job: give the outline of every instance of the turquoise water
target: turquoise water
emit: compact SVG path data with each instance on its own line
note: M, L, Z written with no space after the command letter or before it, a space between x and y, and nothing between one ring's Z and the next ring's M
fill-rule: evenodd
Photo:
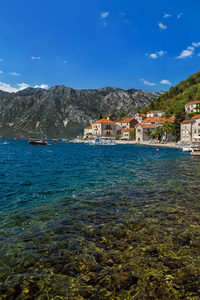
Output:
M1 196L0 201L0 299L62 299L195 299L199 294L198 268L199 238L200 161L198 157L193 157L179 149L161 148L157 152L155 147L135 145L122 145L97 147L84 144L54 144L47 146L29 146L27 140L10 140L6 146L0 139L1 166L0 171Z

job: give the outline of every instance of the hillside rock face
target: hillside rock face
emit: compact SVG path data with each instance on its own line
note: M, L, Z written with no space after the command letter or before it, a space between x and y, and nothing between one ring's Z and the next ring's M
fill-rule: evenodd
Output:
M98 89L77 90L61 85L55 86L47 90L39 88L30 88L14 93L9 93L0 91L0 135L14 137L22 137L26 138L30 136L56 138L60 137L65 138L73 137L83 132L84 127L99 119L100 113L104 116L114 113L118 115L123 112L131 116L143 108L149 105L152 101L157 99L163 92L152 93L141 90L124 90L116 88L107 87Z

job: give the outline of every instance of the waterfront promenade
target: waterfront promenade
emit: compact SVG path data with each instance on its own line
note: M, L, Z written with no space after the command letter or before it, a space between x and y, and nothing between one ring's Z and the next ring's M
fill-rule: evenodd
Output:
M139 143L135 141L124 141L119 140L115 141L116 143L117 144L128 144L141 145L145 145L159 147L164 147L177 148L182 149L183 146L178 144L177 142L169 142L161 143L148 141L144 142L141 142Z

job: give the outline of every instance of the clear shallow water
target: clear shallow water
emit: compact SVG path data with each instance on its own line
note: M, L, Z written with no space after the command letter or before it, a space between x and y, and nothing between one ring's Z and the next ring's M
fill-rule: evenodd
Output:
M162 148L157 152L155 147L131 145L122 145L98 147L81 144L59 144L41 147L28 146L28 141L18 140L11 140L7 146L0 142L1 161L0 176L1 195L0 200L0 282L0 298L5 299L180 299L191 299L199 294L198 269L199 238L200 160L178 149Z

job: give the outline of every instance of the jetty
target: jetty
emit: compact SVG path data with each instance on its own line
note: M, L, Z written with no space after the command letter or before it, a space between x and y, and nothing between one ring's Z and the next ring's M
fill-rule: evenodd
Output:
M191 146L192 150L191 155L194 156L200 156L200 147L199 145L198 150L195 151L194 145L192 148Z

